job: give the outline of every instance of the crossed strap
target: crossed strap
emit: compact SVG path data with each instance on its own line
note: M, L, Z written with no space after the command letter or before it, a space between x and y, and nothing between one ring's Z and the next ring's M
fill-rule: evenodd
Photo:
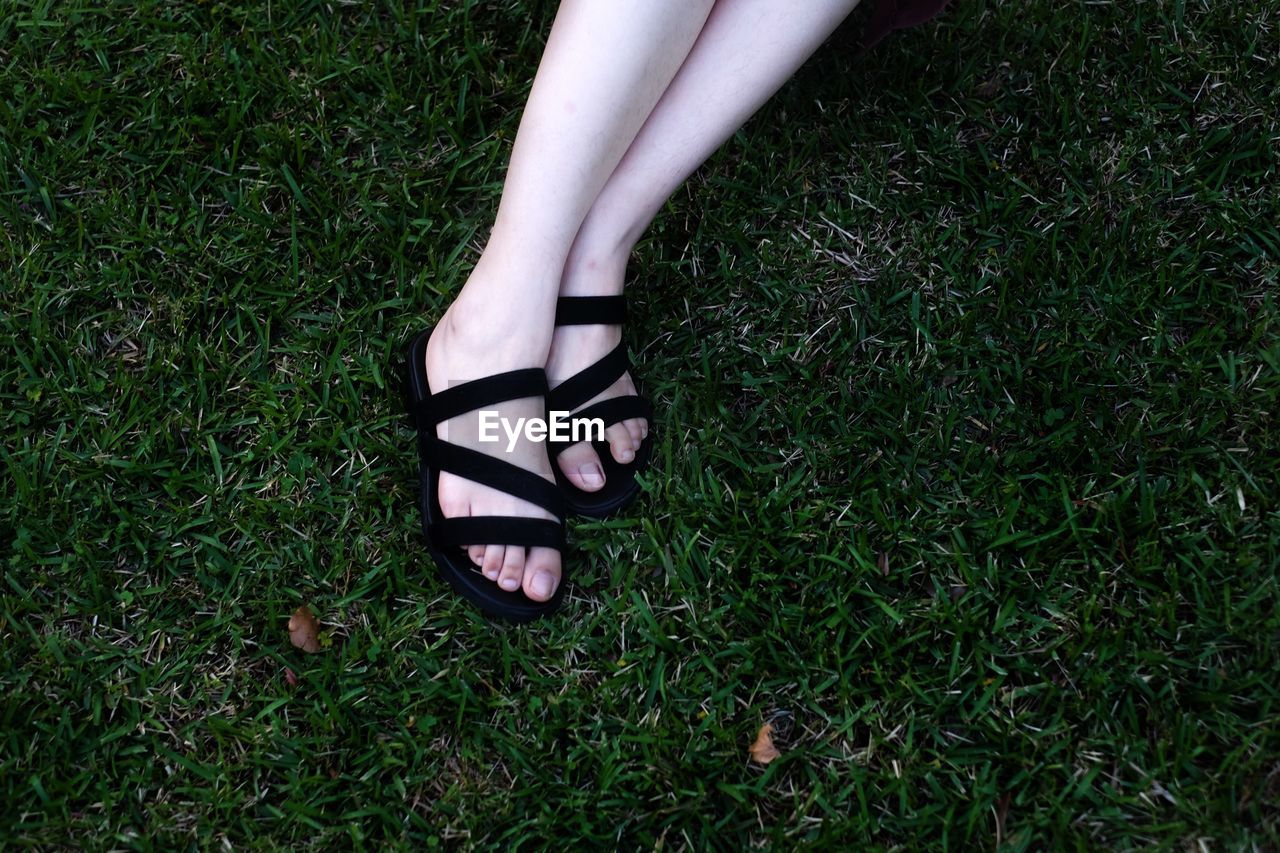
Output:
M510 462L437 438L434 428L441 423L464 413L510 400L548 396L545 373L537 367L498 374L451 387L427 396L418 403L419 438L425 459L432 468L450 473L512 495L541 507L559 520L504 516L477 516L436 519L429 524L430 535L439 545L458 546L496 544L564 549L564 505L562 496L555 484Z
M603 400L577 411L578 407L607 389L631 368L625 342L621 343L602 358L549 391L546 397L549 411L573 412L573 420L601 419L606 427L631 418L641 418L652 421L652 408L648 401L637 395L629 395ZM624 296L592 296L588 297L562 297L557 300L556 325L620 325L625 321L626 305ZM557 456L574 443L570 441L548 441L552 456Z

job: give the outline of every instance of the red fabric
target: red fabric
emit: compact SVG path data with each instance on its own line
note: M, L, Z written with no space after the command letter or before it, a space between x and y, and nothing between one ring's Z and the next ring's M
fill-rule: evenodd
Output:
M865 33L862 39L862 46L864 50L872 47L893 31L923 23L940 13L950 0L875 0L875 5Z

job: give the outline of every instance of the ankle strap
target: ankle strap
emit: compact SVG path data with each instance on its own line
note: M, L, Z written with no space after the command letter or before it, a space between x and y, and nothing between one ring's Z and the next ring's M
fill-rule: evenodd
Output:
M555 325L559 326L578 325L621 325L625 322L626 308L625 297L621 295L611 296L561 297L557 301Z

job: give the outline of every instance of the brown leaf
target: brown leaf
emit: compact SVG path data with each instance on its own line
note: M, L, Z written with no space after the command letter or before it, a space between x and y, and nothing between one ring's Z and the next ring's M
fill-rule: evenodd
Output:
M296 687L298 683L298 679L295 673L289 668L285 668L284 675L286 682L289 687Z
M782 755L775 745L772 738L774 727L771 722L767 722L760 728L755 741L749 746L749 753L752 760L762 765L766 765Z
M307 653L315 653L321 650L318 638L320 628L318 621L307 605L302 605L295 611L288 624L290 639L293 646Z
M879 554L877 562L881 575L885 577L889 576L890 571L889 564L889 557L888 552L881 551Z

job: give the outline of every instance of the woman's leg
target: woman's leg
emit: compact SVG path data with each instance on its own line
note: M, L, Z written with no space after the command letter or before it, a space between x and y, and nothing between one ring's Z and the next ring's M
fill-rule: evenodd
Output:
M564 0L557 14L518 131L491 236L471 276L433 334L427 351L427 374L434 389L496 373L545 364L550 345L557 292L570 247L590 207L684 59L705 22L713 0ZM473 560L505 590L521 588L533 600L548 600L560 578L559 554L552 549L490 545L469 548ZM547 516L538 506L450 474L440 474L439 493L444 515L500 515ZM510 461L552 479L544 446L525 441L513 451ZM458 419L440 427L441 437L469 444L475 442L476 420Z
M718 0L687 58L593 204L574 241L560 284L560 295L614 295L622 292L628 259L636 242L672 192L752 115L797 70L857 4L856 0ZM553 386L599 359L619 342L618 327L570 326L556 329L546 371ZM557 459L569 480L589 492L603 486L603 474L591 444L581 443L565 450ZM616 460L631 461L648 426L639 419L612 426L605 432ZM630 377L626 376L597 399L635 392Z

